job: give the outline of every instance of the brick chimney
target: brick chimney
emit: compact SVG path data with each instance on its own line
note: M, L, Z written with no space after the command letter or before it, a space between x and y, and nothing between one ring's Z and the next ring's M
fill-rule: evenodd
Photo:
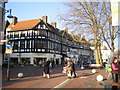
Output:
M51 24L55 29L56 27L56 22L52 22Z
M68 28L66 26L65 31L68 32Z
M13 17L12 19L12 23L14 26L17 22L17 17Z
M42 16L42 20L46 23L47 23L47 16Z
M74 31L71 31L71 35L74 35Z

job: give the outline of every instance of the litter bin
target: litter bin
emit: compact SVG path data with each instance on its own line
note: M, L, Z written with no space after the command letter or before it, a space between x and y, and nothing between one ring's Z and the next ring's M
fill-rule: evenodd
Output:
M112 69L111 70L111 65L109 64L105 64L105 69L108 74Z

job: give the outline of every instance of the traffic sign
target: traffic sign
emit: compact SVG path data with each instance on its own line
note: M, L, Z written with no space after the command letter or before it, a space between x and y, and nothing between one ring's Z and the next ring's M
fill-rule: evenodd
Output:
M12 54L12 52L13 44L6 44L6 49L5 53L8 54Z

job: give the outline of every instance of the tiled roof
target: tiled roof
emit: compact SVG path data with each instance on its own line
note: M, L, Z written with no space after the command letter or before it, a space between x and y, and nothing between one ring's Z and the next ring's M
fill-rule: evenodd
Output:
M61 30L60 32L62 36L66 38L67 39L71 40L72 42L73 39L71 35L67 32L65 30Z
M41 19L36 19L32 20L22 21L16 23L15 25L11 24L8 28L12 28L13 29L9 31L13 31L20 30L30 29L34 28L40 21L41 23Z

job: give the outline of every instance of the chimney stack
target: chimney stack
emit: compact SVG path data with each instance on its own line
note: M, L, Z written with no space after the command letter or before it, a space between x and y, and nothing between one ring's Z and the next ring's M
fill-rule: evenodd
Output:
M74 35L74 31L71 31L71 34Z
M65 31L68 32L68 28L66 26Z
M52 22L51 24L55 29L56 27L56 22Z
M17 22L17 17L13 17L12 19L12 23L14 26Z
M42 16L42 20L46 23L47 23L47 16Z

